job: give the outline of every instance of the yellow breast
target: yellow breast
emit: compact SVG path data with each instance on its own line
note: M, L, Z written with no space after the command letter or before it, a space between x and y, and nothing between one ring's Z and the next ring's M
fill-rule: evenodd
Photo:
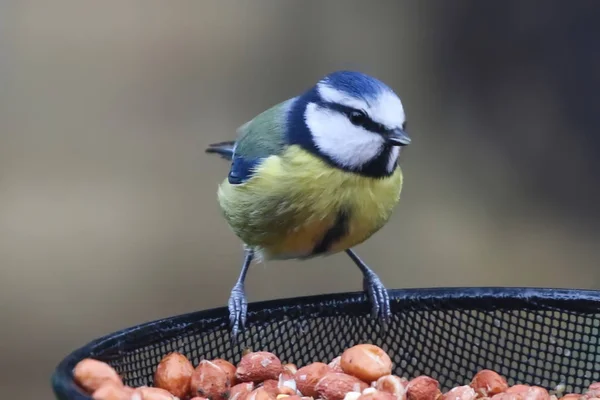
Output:
M248 245L254 247L267 258L291 258L311 256L315 247L334 224L341 212L348 213L344 234L328 246L327 253L335 253L354 246L366 240L386 223L399 200L402 187L403 177L399 167L390 177L376 179L353 174L330 166L320 159L297 146L291 146L283 155L270 157L261 164L254 176L242 185L231 185L225 180L219 188L218 197L224 215L234 232Z

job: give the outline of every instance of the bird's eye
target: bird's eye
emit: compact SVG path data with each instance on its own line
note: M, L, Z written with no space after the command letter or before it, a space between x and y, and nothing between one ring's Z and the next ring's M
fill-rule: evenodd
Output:
M407 127L407 122L405 121L402 125L402 130L405 131L406 131Z
M363 124L367 121L367 117L366 113L360 110L354 110L349 113L349 118L351 122L355 125L361 125Z

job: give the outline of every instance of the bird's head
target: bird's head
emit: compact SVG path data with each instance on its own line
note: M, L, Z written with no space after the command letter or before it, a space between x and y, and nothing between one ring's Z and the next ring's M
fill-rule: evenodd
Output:
M395 170L401 147L409 144L410 140L406 132L406 117L401 100L387 85L375 78L359 72L337 71L324 77L306 94L300 98L303 121L311 140L307 143L312 150L340 168L373 176L387 176Z

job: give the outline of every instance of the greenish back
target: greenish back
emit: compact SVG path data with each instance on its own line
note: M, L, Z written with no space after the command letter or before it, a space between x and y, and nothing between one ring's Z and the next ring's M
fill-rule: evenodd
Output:
M235 151L235 156L247 159L258 159L278 154L285 148L286 123L287 113L295 98L293 98L278 104L263 112L245 124L238 128L238 138Z

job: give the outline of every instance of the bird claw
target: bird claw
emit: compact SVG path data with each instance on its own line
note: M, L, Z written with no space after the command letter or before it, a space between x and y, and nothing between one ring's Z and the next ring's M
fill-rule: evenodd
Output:
M236 339L241 330L245 329L247 310L247 301L244 288L242 284L236 284L232 289L228 304L229 312L229 316L232 338Z
M378 276L374 273L366 274L363 281L363 287L368 296L371 303L371 315L373 318L377 318L383 321L388 321L391 316L390 302L388 293Z

